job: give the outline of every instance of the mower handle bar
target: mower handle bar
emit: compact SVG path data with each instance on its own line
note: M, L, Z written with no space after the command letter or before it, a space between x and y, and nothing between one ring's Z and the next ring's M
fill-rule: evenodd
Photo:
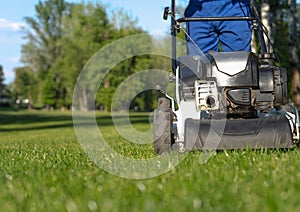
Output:
M233 16L231 17L188 17L180 18L176 20L178 23L189 22L206 21L242 21L252 21L257 20L253 17L249 17L241 16L243 17L237 16Z

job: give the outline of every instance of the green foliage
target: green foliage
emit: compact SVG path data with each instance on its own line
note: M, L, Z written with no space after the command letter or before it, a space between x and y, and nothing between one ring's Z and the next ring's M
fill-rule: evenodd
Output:
M128 36L138 34L143 32L142 28L137 27L137 21L122 10L115 11L112 15L110 21L106 12L106 8L99 3L95 4L89 3L69 4L62 0L47 0L36 5L36 16L24 18L30 27L26 32L27 43L22 48L22 61L32 67L41 83L40 84L42 88L39 94L41 101L46 105L56 108L67 106L70 107L74 88L77 78L89 59L100 49L115 40ZM148 56L130 58L114 68L113 73L106 77L106 87L100 89L97 99L96 105L109 111L113 93L121 82L129 76L138 71L147 69L151 66L151 62ZM84 102L91 92L87 85L80 85L86 88L81 90L80 101L80 108L86 110ZM88 85L93 84L98 85L95 76L89 76L86 82ZM127 49L120 49L119 55L126 54ZM114 57L119 58L115 54ZM101 68L97 66L95 69Z
M26 37L28 41L22 48L22 61L27 64L31 65L40 75L42 79L44 79L55 60L61 56L61 45L60 40L65 34L63 23L64 16L68 14L69 8L67 3L63 0L48 0L44 2L40 1L35 7L36 13L36 17L25 17L25 20L30 27L31 28L26 30Z
M1 107L4 106L6 107L11 105L12 99L11 100L12 94L11 96L11 91L7 85L5 83L5 78L3 68L1 64L0 66L0 105Z
M0 67L0 91L2 91L5 87L5 83L4 85L5 78L3 68L1 64Z
M49 106L55 107L56 93L56 85L54 79L50 78L48 78L43 85L42 92L43 90L42 102Z
M97 109L108 111L112 110L111 109L111 105L112 99L116 89L114 88L116 87L106 86L108 87L103 86L102 85L97 93L97 98L96 96L97 104Z
M37 88L39 87L39 83L37 77L35 73L31 68L27 66L28 67L24 67L16 68L15 71L14 89L14 93L15 99L19 98L24 99L29 99L29 107L33 104L38 102L38 94L39 90Z

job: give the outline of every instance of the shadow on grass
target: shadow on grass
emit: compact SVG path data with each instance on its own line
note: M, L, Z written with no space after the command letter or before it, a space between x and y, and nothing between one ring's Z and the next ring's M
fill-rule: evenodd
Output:
M16 112L8 111L0 111L0 132L22 131L33 130L40 130L49 129L62 128L73 127L73 121L71 112L67 112L37 111L14 111ZM133 113L130 117L131 124L149 124L149 113ZM96 118L98 126L113 126L114 123L110 114L107 113L96 114ZM119 116L114 116L114 120L118 122L119 125L126 124L127 117L123 115L117 115ZM87 126L92 124L89 119L84 116L78 118L82 120L81 124Z

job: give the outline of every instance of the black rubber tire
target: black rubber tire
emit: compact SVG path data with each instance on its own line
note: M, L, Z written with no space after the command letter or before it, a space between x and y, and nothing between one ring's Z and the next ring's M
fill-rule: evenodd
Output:
M154 152L157 154L161 154L170 151L172 146L173 141L172 130L173 132L172 127L173 113L170 107L170 100L166 98L163 97L158 99L158 107L154 112L154 118L153 122L154 128Z

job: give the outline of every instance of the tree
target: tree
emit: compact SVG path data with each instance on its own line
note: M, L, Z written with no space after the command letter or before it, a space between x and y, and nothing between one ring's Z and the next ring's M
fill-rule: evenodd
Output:
M4 81L5 81L4 72L3 73L3 68L0 64L0 105L3 106L9 106L11 102L11 92L8 88Z
M35 18L29 17L25 17L25 22L29 25L30 29L27 29L25 38L27 38L28 42L22 46L22 62L31 66L35 71L39 73L41 78L44 79L52 65L57 58L61 57L61 46L62 44L60 40L63 36L65 32L64 33L63 19L65 15L69 13L69 4L62 0L48 0L44 2L41 1L35 6L36 16Z
M104 6L98 3L95 4L91 3L69 4L62 0L47 0L41 1L35 6L36 13L35 17L25 17L29 27L26 31L26 43L22 47L22 61L26 64L26 68L31 70L32 77L39 85L34 88L41 87L38 94L31 95L33 102L37 102L35 98L41 101L47 106L56 108L63 107L70 107L72 103L73 92L75 84L80 73L92 56L102 48L116 40L131 35L145 33L141 28L137 26L137 20L133 18L122 10L117 11L109 17ZM150 55L145 55L141 56L133 57L112 68L112 73L105 78L101 90L97 95L96 104L104 107L109 110L113 94L117 87L129 76L139 71L151 68L155 62L151 61ZM107 69L101 63L91 68L95 70L95 72L87 76L80 85L80 93L78 96L78 103L81 110L86 110L90 109L87 101L92 93L94 88L98 85L99 71ZM119 48L117 53L113 55L105 55L101 60L123 58L122 56L131 54L131 48ZM141 108L151 107L150 103L144 104L141 99L148 101L153 96L148 93L139 96L136 102ZM152 45L150 40L144 41L146 49ZM136 45L136 43L131 43L128 47ZM19 88L18 93L25 94ZM140 87L145 82L141 81L139 85ZM25 87L22 83L15 81L17 83Z
M63 56L61 51L63 43L62 39L66 34L64 23L64 17L70 14L70 5L63 0L48 0L44 2L40 1L35 7L36 17L26 17L25 20L30 28L26 30L26 35L27 43L22 46L22 61L34 70L34 72L38 74L40 81L39 87L43 87L42 91L42 99L47 106L50 102L55 106L62 106L58 103L61 96L60 92L62 84L48 87L48 85L63 82L63 78L59 72L55 73L50 73L53 68L53 65ZM51 102L49 99L49 93L55 93ZM48 82L52 80L54 82Z
M300 106L300 76L299 61L297 45L298 34L297 31L297 16L296 18L297 11L297 7L296 0L289 0L289 37L290 63L291 73L292 77L291 86L292 97L294 102L299 106Z
M273 41L273 35L271 33L270 15L271 15L270 9L270 5L268 0L263 0L261 4L261 14L262 24L264 25L267 35L263 38L265 39L265 43L268 43L268 36L270 40L272 43Z
M116 40L130 35L139 34L144 31L140 28L135 26L137 22L121 10L114 14L111 22L110 22L103 6L99 5L87 4L89 5L75 5L72 9L72 17L68 21L68 26L72 27L70 34L65 43L67 43L64 47L63 52L65 52L65 58L62 65L69 68L68 81L74 83L69 86L73 87L80 72L89 59L98 51L106 45ZM147 55L139 58L135 57L129 59L116 66L113 69L104 80L97 95L96 102L97 107L101 107L106 110L110 110L111 101L114 93L118 85L127 77L144 67L149 68L150 63ZM90 109L87 101L96 88L99 82L99 76L95 76L95 72L98 75L107 68L104 63L110 60L116 60L124 55L131 49L129 44L128 48L121 47L112 55L106 55L98 60L97 64L89 64L89 68L96 71L88 71L92 74L87 74L85 79L80 79L80 93L77 94L79 106L80 110L86 110ZM105 61L101 64L99 61Z
M0 65L0 91L5 90L3 89L7 86L4 84L5 79L2 65Z
M67 33L65 37L62 40L63 43L61 51L63 56L55 62L51 70L55 74L60 73L65 84L66 98L65 102L70 105L71 102L73 91L77 78L87 61L102 47L110 41L112 41L114 36L113 31L104 7L99 4L96 5L89 3L87 5L83 4L72 4L70 16L66 16L64 20L65 29ZM81 110L87 110L85 102L89 95L89 90L84 88L83 88L81 92L79 101Z
M268 22L265 23L268 29L270 38L274 45L274 48L280 59L280 64L287 69L288 78L289 84L289 88L291 92L291 96L294 102L299 105L300 103L300 93L299 60L299 46L298 42L299 38L298 35L297 22L297 7L296 0L262 0L258 2L262 12L265 11L264 16L262 13L262 18L266 17L270 21L268 27ZM263 8L267 8L266 5L270 5L268 10L264 10Z
M14 90L15 96L16 98L27 99L29 100L28 108L32 108L32 107L36 102L33 101L38 99L38 88L37 90L38 85L38 81L34 72L32 68L28 66L24 67L20 67L15 69L15 73Z

